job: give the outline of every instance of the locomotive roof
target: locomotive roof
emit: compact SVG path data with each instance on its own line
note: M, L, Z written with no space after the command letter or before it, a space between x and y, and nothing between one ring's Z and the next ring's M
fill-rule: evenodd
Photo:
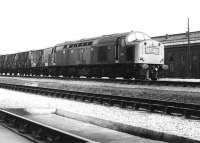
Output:
M73 44L85 42L92 42L98 40L99 42L102 41L112 39L116 39L118 37L123 37L129 34L131 32L126 32L124 33L118 33L106 35L104 35L96 37L82 39L74 41L66 41L66 42L55 45L55 46L59 46L64 45Z
M31 52L41 51L42 50L49 49L49 48L51 49L58 46L76 44L88 42L88 43L92 42L93 45L98 44L98 45L103 44L109 42L113 42L117 39L116 38L120 37L124 37L133 32L137 33L138 32L140 31L129 31L131 32L118 33L106 35L104 35L96 37L89 38L77 40L75 41L68 41L58 44L55 45L55 46L42 49L32 50L31 50L20 52L10 54L6 54L4 55L20 54ZM141 31L140 33L142 33ZM2 54L1 56L3 56Z
M188 42L188 33L186 32L187 33L172 34L168 35L168 34L161 36L152 37L152 39L156 40L162 43L167 46L174 45L178 45L187 44ZM194 32L190 32L190 42L191 44L196 43L200 43L200 31L196 31Z

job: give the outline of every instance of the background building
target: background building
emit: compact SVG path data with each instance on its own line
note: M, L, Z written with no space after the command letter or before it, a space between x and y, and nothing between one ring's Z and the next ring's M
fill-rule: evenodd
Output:
M200 78L200 31L196 31L194 32L190 32L190 34L186 33L182 33L169 35L167 34L162 36L152 37L153 39L158 41L164 44L165 46L165 62L169 67L169 68L165 74L165 76L170 77L186 77Z

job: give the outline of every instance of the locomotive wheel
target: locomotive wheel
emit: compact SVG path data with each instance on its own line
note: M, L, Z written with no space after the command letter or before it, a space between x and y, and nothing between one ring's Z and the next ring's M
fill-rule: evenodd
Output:
M134 77L128 76L123 76L124 79L132 79Z
M159 78L150 78L155 81Z
M92 78L92 76L88 75L87 74L86 78Z
M155 75L151 76L151 80L155 80L153 81L158 80L158 75L157 74L153 74Z
M113 76L109 76L110 79L115 79L117 77Z
M154 81L158 80L158 77L157 76L153 76L152 78L151 76L151 80L155 80Z
M146 78L146 76L144 75L138 75L140 76L136 76L135 79L136 80L145 80Z

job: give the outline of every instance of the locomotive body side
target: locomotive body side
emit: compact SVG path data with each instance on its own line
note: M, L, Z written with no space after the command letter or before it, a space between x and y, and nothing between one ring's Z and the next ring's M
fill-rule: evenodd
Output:
M136 33L130 32L132 33L117 34L115 35L98 37L94 39L90 40L88 39L65 44L61 44L55 47L56 63L54 68L56 68L54 71L62 75L75 76L83 76L92 77L90 76L100 77L107 76L112 78L117 77L133 78L131 77L140 78L145 78L158 79L158 72L163 69L164 61L164 48L162 44L151 39L143 33ZM140 34L140 38L136 37Z
M5 55L0 55L0 73L3 73L4 69L3 66Z

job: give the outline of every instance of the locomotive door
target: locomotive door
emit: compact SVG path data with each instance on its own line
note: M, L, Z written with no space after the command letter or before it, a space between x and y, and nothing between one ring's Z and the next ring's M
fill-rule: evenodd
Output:
M119 36L116 41L115 50L115 63L119 63L119 56L121 44L121 38Z
M90 61L91 57L91 51L92 47L86 47L85 49L84 47L83 56L83 63L86 64L90 64L91 59Z
M84 48L81 48L80 51L80 63L82 64L86 63L84 61Z
M133 61L134 60L135 52L135 46L133 45L129 46L126 46L126 60L129 61Z
M87 62L88 58L87 56L88 54L88 47L84 47L86 48L80 48L79 53L80 64L85 65L88 61Z

